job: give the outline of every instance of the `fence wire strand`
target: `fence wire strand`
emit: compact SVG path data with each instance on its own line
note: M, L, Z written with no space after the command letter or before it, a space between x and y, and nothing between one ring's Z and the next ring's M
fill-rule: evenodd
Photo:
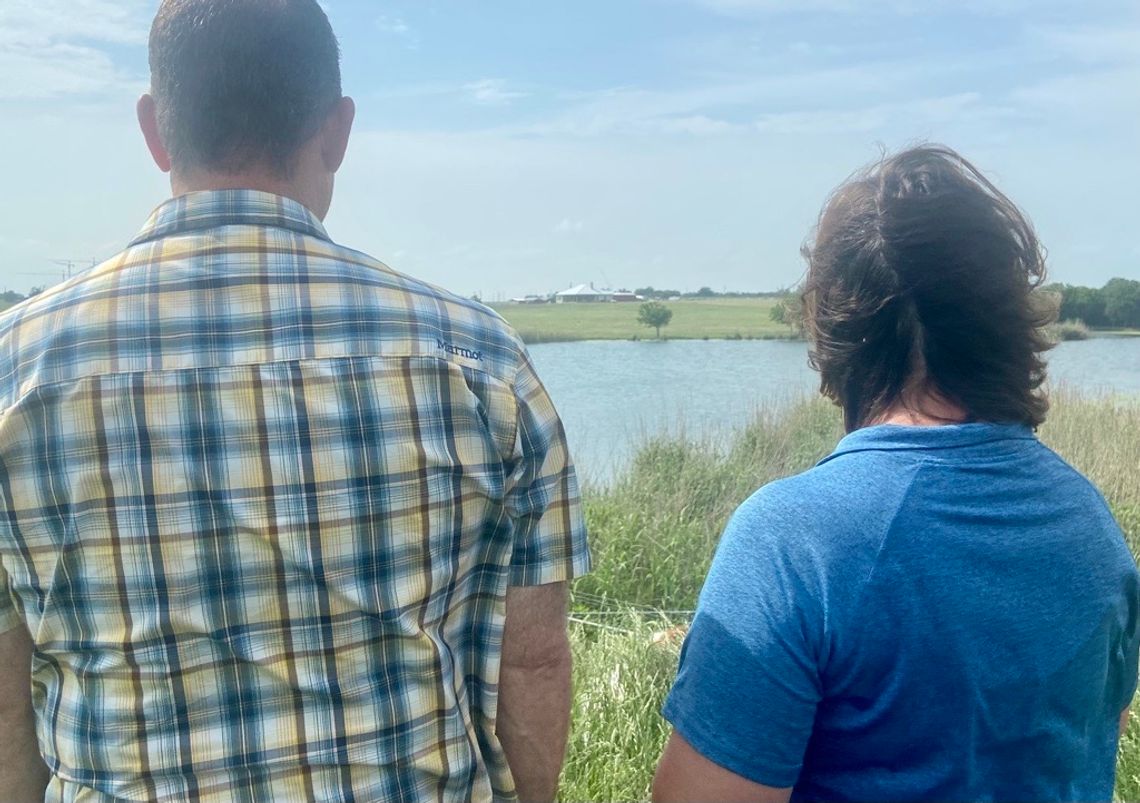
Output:
M686 623L692 620L696 610L686 609L667 609L586 592L574 592L572 601L579 606L572 611L569 620L580 625L633 636L635 631L612 623L616 617L626 617L635 616L650 620L657 620L667 627L672 626L679 622Z

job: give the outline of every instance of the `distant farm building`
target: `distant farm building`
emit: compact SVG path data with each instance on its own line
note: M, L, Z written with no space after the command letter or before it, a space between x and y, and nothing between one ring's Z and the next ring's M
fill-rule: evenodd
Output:
M549 301L548 297L532 294L519 297L514 297L509 299L510 303L517 304L543 304Z
M555 303L585 303L610 302L614 300L614 291L596 289L591 283L578 285L556 293L555 298Z
M638 295L635 293L628 291L620 290L612 293L612 301L617 302L632 302L643 301L645 300L644 296Z

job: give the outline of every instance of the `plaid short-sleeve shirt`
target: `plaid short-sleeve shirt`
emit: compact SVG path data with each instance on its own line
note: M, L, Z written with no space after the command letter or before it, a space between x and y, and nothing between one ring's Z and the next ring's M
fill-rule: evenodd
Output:
M517 336L493 311L394 272L368 257L335 245L304 206L252 190L184 195L161 206L126 251L86 274L41 294L0 317L0 630L26 625L36 643L31 677L41 748L53 775L48 798L60 800L455 800L513 796L513 783L494 730L506 586L564 581L587 571L589 562L577 485L560 421Z

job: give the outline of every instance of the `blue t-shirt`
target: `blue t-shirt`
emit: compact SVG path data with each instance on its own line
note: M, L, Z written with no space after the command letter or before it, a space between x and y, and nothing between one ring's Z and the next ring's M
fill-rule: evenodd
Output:
M706 582L664 715L700 754L748 780L775 787L794 786L793 800L1090 800L1112 798L1118 719L1136 689L1140 589L1136 565L1103 499L1091 484L1021 426L967 424L936 427L873 426L848 434L833 454L809 472L767 485L742 505L727 528Z

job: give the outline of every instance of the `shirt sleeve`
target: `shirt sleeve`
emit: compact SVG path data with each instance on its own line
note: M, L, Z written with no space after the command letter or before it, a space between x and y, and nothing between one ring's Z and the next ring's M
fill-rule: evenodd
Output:
M509 580L511 585L538 585L574 579L590 570L590 557L577 477L568 449L563 425L525 350L522 364L516 376L513 389L517 408L517 427L506 496L506 506L515 523L514 541Z
M788 525L754 497L734 517L721 540L681 655L680 671L664 708L664 715L697 752L725 769L756 783L779 788L792 787L797 781L821 696L820 666L823 620L818 577L811 556L787 547L793 539L780 537L780 528Z
M0 564L0 633L8 632L23 623L11 597L8 574Z

